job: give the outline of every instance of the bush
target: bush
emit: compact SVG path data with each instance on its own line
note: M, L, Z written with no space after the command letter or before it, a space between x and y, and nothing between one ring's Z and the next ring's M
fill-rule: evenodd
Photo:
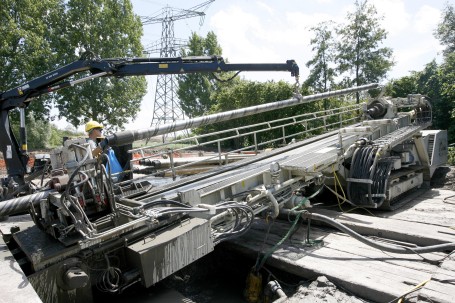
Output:
M455 165L455 147L453 146L448 148L448 165L452 166Z

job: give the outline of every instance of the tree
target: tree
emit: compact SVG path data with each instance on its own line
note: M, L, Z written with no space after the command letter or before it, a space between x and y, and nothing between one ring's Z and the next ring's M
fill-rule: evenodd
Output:
M134 16L130 0L45 0L39 1L23 0L19 1L5 0L0 7L0 33L2 37L0 44L0 63L2 67L0 74L0 91L7 90L48 72L56 68L77 60L86 50L103 57L123 57L140 56L142 52L141 40L142 26L139 16ZM132 77L122 79L104 78L91 81L73 88L61 90L54 94L44 95L30 103L29 109L35 113L36 120L48 118L53 101L59 111L59 117L64 117L76 127L84 123L86 119L95 119L114 126L113 128L120 127L137 114L141 100L146 92L146 82L144 77ZM15 111L12 111L12 121L16 120Z
M417 92L417 73L413 72L410 76L406 76L396 80L390 82L387 86L387 91L386 95L390 95L392 97L407 97L408 94Z
M446 46L446 48L443 52L445 56L455 52L455 14L454 5L447 3L445 9L444 9L441 23L439 23L437 28L435 32L435 36L440 40L441 44Z
M335 50L334 48L335 44L329 22L323 22L310 29L314 32L314 36L309 43L312 45L312 51L316 53L313 58L305 64L310 69L310 73L305 83L306 86L312 87L315 93L320 93L328 91L333 84L336 73L335 68L330 66L334 63L335 55Z
M315 35L313 39L309 42L313 46L312 51L317 53L312 59L305 64L310 69L310 73L304 84L304 86L311 88L313 92L320 93L328 91L334 84L334 79L336 75L335 68L330 66L334 63L335 55L334 49L335 43L332 34L332 32L329 28L331 22L322 22L315 27L311 28ZM329 99L323 99L323 108L326 109L330 108Z
M348 13L347 18L350 23L345 26L340 28L337 33L340 37L340 41L337 46L338 52L336 58L340 74L347 73L343 82L346 85L356 84L357 86L378 81L385 77L387 72L393 66L392 55L392 49L385 47L379 47L380 43L385 39L387 35L384 29L380 28L379 23L380 19L374 6L368 4L368 0L363 1L357 0L355 3L356 9L354 13ZM357 92L357 102L359 102L359 95Z
M64 63L68 63L76 60L83 54L95 54L105 58L140 56L142 52L142 48L140 40L142 33L142 25L139 17L134 14L130 0L68 0L66 8L67 31L65 35L66 44L62 45L65 54ZM114 129L121 128L130 118L136 116L140 108L141 101L146 92L146 80L142 75L137 77L113 78L98 78L75 87L71 89L61 90L56 97L56 102L60 117L65 117L70 123L76 127L84 123L86 118L100 121Z
M50 148L50 141L52 132L51 129L51 125L48 121L42 120L36 120L31 110L28 115L29 120L28 129L28 147L32 150Z
M198 73L196 74L184 74L179 77L179 88L177 92L182 109L188 117L195 117L200 116L209 111L211 107L215 102L211 99L211 95L217 88L219 84L211 73ZM212 32L209 32L205 38L193 33L192 34L189 40L189 51L182 50L182 56L211 56L215 55L220 56L222 55L222 49L218 43L216 35Z
M47 121L42 119L36 119L34 111L28 111L26 119L27 119L27 145L30 150L45 149L51 146L50 142L52 135L52 128L51 124ZM19 134L20 125L19 121L15 120L11 122L12 129L15 135Z
M446 129L448 130L449 142L455 142L455 125L454 121L455 115L455 53L450 53L452 54L447 54L444 61L441 65L438 72L439 77L441 86L441 102L444 106L441 112L445 114L444 117L448 124ZM447 119L447 112L451 112L450 119Z
M58 56L58 48L62 40L62 34L64 30L61 25L62 17L64 14L64 8L63 1L59 0L44 0L40 1L26 0L3 0L0 9L0 64L2 67L0 70L0 91L8 90L49 71L55 67ZM44 96L30 104L29 108L34 114L37 119L43 119L49 115L50 105L51 100L50 96Z
M218 102L211 108L211 113L223 112L236 109L288 99L291 97L294 91L294 85L281 81L277 82L269 81L262 83L253 81L239 80L234 85L222 87L213 94L212 98ZM289 117L307 112L314 112L316 107L315 103L310 103L277 110L240 118L224 122L206 126L195 131L199 134L230 129L232 128L256 124ZM258 134L257 141L262 142L277 138L282 135L282 129L277 129ZM233 148L237 148L242 147L253 142L252 137L243 137L240 141L236 139L227 143ZM296 129L302 131L304 127L302 125L286 126L286 133L297 133ZM248 128L249 132L254 128ZM301 91L304 94L308 93Z

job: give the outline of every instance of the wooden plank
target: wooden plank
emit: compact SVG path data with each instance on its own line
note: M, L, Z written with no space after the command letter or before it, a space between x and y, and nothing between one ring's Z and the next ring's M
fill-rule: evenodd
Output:
M455 226L455 191L436 189L432 189L424 192L417 197L412 201L401 208L391 212L384 212L378 215L385 217L404 221L424 223L434 225L438 225L448 227L453 229ZM455 230L450 232L455 235Z
M295 233L291 239L287 241L274 253L268 258L267 263L292 273L308 279L313 279L317 276L323 275L356 295L375 302L381 302L391 300L401 295L414 286L429 279L438 266L424 262L418 255L401 255L386 253L368 246L344 234L322 229L313 229L309 235L323 240L325 244L321 247L307 247L302 244L306 231L302 229ZM264 232L267 228L264 222L258 220L247 235L239 239L232 241L239 249L255 254L263 245ZM264 245L266 251L283 237L289 228L291 224L278 222L272 226L268 239ZM425 256L434 260L440 259L446 255L444 253L427 254Z
M393 217L386 218L347 213L343 213L335 211L323 209L312 208L310 211L316 213L332 218L363 235L376 236L415 244L419 246L425 246L451 242L455 242L455 230L444 226L433 225L417 222L402 221L402 219Z
M418 302L430 302L451 303L455 302L455 262L454 258L451 254L447 259L443 261L439 268L435 271L431 278L431 281L424 285L424 287L419 291Z

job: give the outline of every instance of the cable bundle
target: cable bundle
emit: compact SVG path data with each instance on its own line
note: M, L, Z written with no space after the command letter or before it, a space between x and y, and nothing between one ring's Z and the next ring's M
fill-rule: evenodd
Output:
M376 208L380 207L385 200L387 183L392 167L393 161L389 158L380 159L381 148L374 146L363 146L357 148L353 155L347 187L348 199L357 205L367 206Z
M246 233L250 228L254 218L254 214L253 210L250 206L233 201L228 201L220 204L216 205L216 210L223 210L231 212L235 218L234 222L228 227L225 223L220 227L214 228L213 226L214 243L217 244L223 241L230 239L234 237L238 237Z

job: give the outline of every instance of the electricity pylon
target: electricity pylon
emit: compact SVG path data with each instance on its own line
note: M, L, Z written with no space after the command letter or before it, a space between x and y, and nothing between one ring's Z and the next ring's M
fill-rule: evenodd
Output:
M174 36L174 21L200 16L200 26L204 23L205 11L214 0L210 0L188 9L179 9L166 6L159 12L153 16L147 17L140 17L143 25L162 23L162 31L160 41L156 41L146 48L147 53L159 53L161 57L176 57L181 49L187 47L187 40L177 39ZM153 116L151 126L173 122L184 119L184 114L181 108L179 99L177 94L178 84L178 75L158 75L156 87Z

